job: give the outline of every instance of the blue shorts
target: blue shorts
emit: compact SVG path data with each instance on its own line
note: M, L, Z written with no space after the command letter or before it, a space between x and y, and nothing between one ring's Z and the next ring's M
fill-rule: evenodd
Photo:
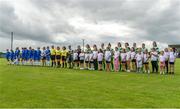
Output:
M29 58L27 55L25 58L26 61L30 59Z
M21 56L22 59L26 59L24 55Z
M39 61L41 60L41 57L36 57L36 60Z
M11 58L11 61L14 61L14 58Z
M30 54L29 59L33 59L33 55L31 55Z
M46 59L48 61L50 61L50 56L47 56Z

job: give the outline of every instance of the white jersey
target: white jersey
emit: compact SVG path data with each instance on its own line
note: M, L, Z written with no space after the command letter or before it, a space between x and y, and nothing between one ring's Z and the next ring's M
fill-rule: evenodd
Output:
M136 53L135 52L131 52L131 60L136 58Z
M127 54L126 59L127 61L131 59L131 52L130 51L125 54Z
M138 53L137 55L136 53L136 60L137 68L138 68L142 67L143 57L143 55Z
M168 60L170 55L170 52L164 52L165 59Z
M143 60L145 63L148 62L148 58L149 60L148 54L143 54Z
M142 61L143 59L143 55L138 53L137 55L136 53L136 60L138 61Z
M126 55L127 57L126 53L121 53L121 57L122 61L126 61Z
M115 51L114 53L114 57L115 59L119 58L120 54L120 52L119 51Z
M80 53L79 56L80 60L84 60L85 58L85 54L84 53Z
M43 52L41 54L42 57L46 57L46 50L43 50Z
M169 61L170 62L175 62L175 59L176 57L174 52L170 52Z
M93 51L93 59L97 59L98 57L98 51Z
M165 62L166 61L166 57L164 55L160 55L159 58L160 62Z
M111 60L111 51L105 51L105 60L110 62Z
M89 61L89 54L86 53L85 56L85 61Z
M98 53L98 61L102 61L103 59L103 53Z
M73 56L73 60L78 60L78 53L74 53Z
M158 54L155 50L155 52L150 52L152 53L151 57L151 61L158 61Z
M93 55L94 57L93 53L90 53L89 56L89 61L93 61Z

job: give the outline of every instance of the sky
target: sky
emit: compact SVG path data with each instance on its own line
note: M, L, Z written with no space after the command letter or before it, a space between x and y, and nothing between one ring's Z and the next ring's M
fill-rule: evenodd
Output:
M94 44L100 45L103 41L106 45L109 42L116 46L117 42L129 42L131 46L135 41L140 47L141 43L145 43L147 46L151 46L153 41L157 41L160 48L167 47L168 44L180 44L180 0L0 0L0 51L4 51L5 49L10 48L10 33L14 31L14 48L18 46L21 47L29 47L27 46L38 47L56 45L62 46L63 45L71 45L73 46L82 45L82 39L85 39L85 43Z

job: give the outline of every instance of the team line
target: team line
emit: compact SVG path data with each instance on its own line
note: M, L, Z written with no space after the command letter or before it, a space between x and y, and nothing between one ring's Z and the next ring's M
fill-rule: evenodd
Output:
M102 43L100 48L98 49L97 45L95 43L91 48L89 44L86 45L85 50L82 50L80 46L77 46L77 49L73 50L69 44L67 50L65 46L64 45L61 49L59 46L43 47L42 50L39 46L36 50L31 47L28 48L24 47L20 50L18 46L15 51L7 49L6 56L6 57L8 64L15 65L21 65L42 66L46 66L60 68L65 68L85 70L95 70L111 72L113 71L116 72L128 72L147 73L151 73L170 74L174 74L174 66L176 58L176 53L175 49L171 48L164 48L166 49L160 51L155 41L154 40L151 50L147 49L145 44L143 42L141 47L137 47L135 42L131 48L129 45L129 43L125 43L124 48L122 46L120 42L118 42L116 47L114 49L112 48L110 42L105 49L105 43ZM152 66L151 70L150 66Z

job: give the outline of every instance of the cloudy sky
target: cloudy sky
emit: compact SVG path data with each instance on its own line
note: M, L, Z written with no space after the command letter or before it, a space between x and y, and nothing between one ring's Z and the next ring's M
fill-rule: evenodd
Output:
M82 43L82 39L85 39L86 43L94 44L95 43L99 44L102 42L108 43L109 42L116 44L118 41L123 42L128 42L131 44L134 42L140 43L144 42L148 45L151 45L151 41L157 41L160 47L165 47L169 44L180 44L180 0L0 0L0 51L4 51L5 49L10 47L10 32L14 31L14 37L15 39L14 46L34 46L32 47L51 45L53 44L58 45L66 45L70 44L75 46Z

